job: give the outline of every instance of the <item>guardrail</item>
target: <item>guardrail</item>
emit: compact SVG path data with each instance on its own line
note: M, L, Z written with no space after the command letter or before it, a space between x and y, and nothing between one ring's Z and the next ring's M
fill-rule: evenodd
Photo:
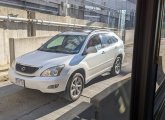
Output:
M115 30L115 28L103 27L97 26L91 25L93 26L78 24L68 23L60 22L50 21L35 19L21 18L6 16L0 16L0 20L6 20L16 22L29 22L37 24L48 25L64 26L74 27L87 28L95 29L98 28L96 29L101 28L106 28L110 29Z

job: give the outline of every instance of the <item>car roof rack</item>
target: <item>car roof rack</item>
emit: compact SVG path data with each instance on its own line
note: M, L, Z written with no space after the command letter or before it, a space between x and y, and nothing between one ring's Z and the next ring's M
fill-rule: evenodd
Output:
M107 31L112 32L110 31L114 29L112 28L99 28L101 29L96 29L92 30L89 34L94 33L92 32L97 32L102 31L109 32Z
M100 28L98 29L89 29L77 30L73 30L69 32L84 32L88 34L90 34L94 32L99 32L99 31L103 32L101 31L110 32L113 30L115 30L115 28ZM68 32L68 31L67 30L67 32Z
M70 32L82 32L89 33L93 30L91 29L84 29L82 30L71 30ZM68 32L70 31L66 31Z

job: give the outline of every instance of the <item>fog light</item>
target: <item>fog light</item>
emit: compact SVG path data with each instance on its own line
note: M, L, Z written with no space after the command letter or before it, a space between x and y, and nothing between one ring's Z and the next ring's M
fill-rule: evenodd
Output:
M52 85L48 86L48 89L54 89L58 87L60 85L58 84L54 84L56 85Z

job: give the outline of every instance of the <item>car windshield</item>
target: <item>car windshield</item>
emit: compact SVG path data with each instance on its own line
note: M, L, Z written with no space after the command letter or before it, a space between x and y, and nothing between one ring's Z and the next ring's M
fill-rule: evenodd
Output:
M41 51L52 52L64 53L69 54L75 54L79 53L80 50L83 44L86 39L87 35L58 35L52 38L38 49L39 50Z

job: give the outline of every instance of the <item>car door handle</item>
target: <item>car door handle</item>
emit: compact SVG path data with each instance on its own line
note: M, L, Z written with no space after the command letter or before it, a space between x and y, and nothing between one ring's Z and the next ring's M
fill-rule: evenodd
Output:
M116 49L119 47L115 46L115 50Z
M105 54L105 51L102 51L102 54Z

